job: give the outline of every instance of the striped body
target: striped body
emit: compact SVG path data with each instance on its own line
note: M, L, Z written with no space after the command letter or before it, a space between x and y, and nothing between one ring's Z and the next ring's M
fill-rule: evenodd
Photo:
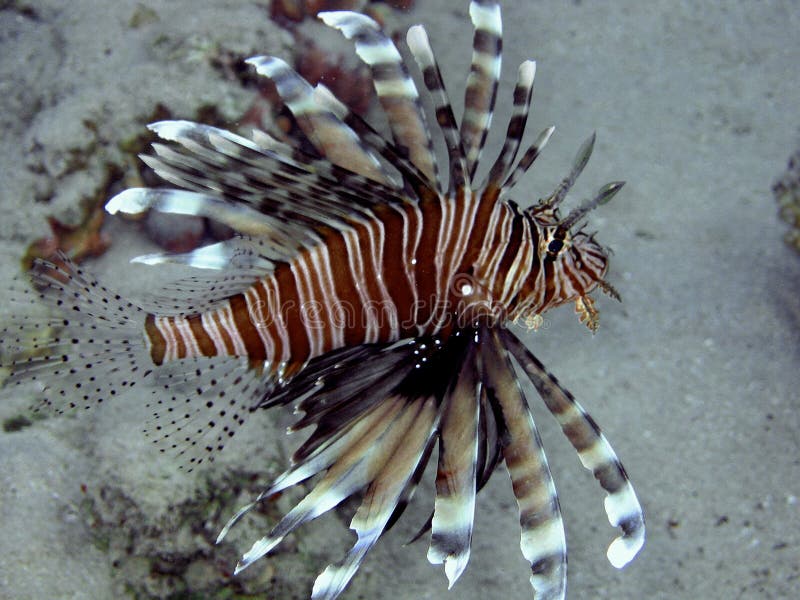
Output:
M149 316L146 329L154 364L200 356L245 356L254 364L285 377L299 371L309 360L341 348L425 336L445 337L455 328L482 318L494 322L517 318L523 314L540 314L555 306L587 294L605 272L605 256L598 250L582 248L585 267L594 269L589 275L554 262L547 252L539 252L548 234L542 225L507 202L496 203L488 193L482 201L471 195L456 201L446 198L400 207L380 207L373 221L358 223L344 231L330 229L324 236L324 242L277 266L274 272L211 310L197 315Z
M490 126L500 71L502 25L496 0L473 0L469 12L476 30L461 122L455 117L425 30L414 25L406 39L434 108L436 126L447 150L448 180L443 182L418 88L395 44L371 18L351 12L325 12L319 18L354 42L357 54L372 72L376 96L388 120L388 140L321 86L313 87L281 59L260 56L248 60L259 74L271 79L304 139L299 143L256 131L247 136L188 121L163 121L149 126L161 140L143 160L175 188L130 188L107 202L108 213L140 214L148 210L209 218L234 229L238 236L185 254L153 254L134 259L144 264L180 263L213 273L183 280L144 307L123 300L63 258L61 267L41 260L32 271L40 298L64 314L59 319L22 318L2 332L2 366L12 369L11 381L42 380L45 403L59 409L94 406L141 382L153 383L149 432L164 451L174 451L192 467L212 459L253 411L293 403L299 416L292 429L312 428L285 471L255 501L239 510L220 533L218 541L251 509L288 488L310 480L307 494L243 555L234 572L243 570L278 546L291 532L356 494L363 497L350 525L359 539L340 561L329 565L316 579L311 598L333 600L341 594L375 542L403 514L436 450L435 496L432 513L419 535L430 530L429 562L442 565L451 587L466 568L470 554L476 495L504 462L519 509L520 548L529 565L535 600L562 600L566 593L566 536L554 481L518 373L529 379L580 458L604 490L607 519L621 531L606 551L610 563L621 569L644 545L644 517L628 476L598 425L506 326L518 320L533 328L546 310L571 302L592 332L599 326L592 291L617 294L605 280L608 252L578 225L589 212L613 198L623 183L612 183L562 217L558 210L592 153L594 135L580 148L570 170L550 196L523 210L508 197L554 132L546 128L517 160L530 106L536 64L527 60L518 69L512 112L501 152L479 181L481 152ZM16 357L23 339L33 340L36 356Z

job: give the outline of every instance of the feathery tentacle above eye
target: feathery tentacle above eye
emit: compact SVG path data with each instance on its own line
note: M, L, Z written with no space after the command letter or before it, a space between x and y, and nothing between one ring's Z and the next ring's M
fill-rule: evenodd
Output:
M588 213L597 207L607 203L620 191L626 182L618 181L616 182L611 182L603 186L592 199L586 201L579 206L575 208L564 218L559 223L559 228L566 231L570 229Z
M566 196L569 191L586 166L591 156L596 139L596 133L593 133L581 146L576 154L570 171L559 184L550 197L545 200L545 204L547 208L557 208Z

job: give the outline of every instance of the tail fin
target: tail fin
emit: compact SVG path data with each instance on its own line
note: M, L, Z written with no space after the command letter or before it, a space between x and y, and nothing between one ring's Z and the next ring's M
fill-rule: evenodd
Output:
M139 384L153 372L144 333L145 310L102 286L62 255L54 258L55 262L36 260L31 271L32 288L12 289L12 304L18 304L28 315L19 316L14 310L13 321L3 326L0 344L0 366L11 371L6 386L35 381L41 386L42 400L39 407L50 407L58 414L74 408L89 409L113 398L123 389ZM29 314L37 299L55 310L48 314Z
M12 290L13 321L0 328L0 367L11 370L5 386L37 382L41 399L34 410L49 409L58 414L75 409L88 410L113 399L133 386L144 388L139 397L153 415L144 425L144 432L162 452L174 453L181 467L190 471L199 464L211 461L271 390L273 381L258 370L248 368L247 360L240 357L224 357L185 359L158 367L152 362L145 330L146 310L102 286L62 254L50 261L36 260L31 272L31 287ZM37 299L53 310L31 314Z

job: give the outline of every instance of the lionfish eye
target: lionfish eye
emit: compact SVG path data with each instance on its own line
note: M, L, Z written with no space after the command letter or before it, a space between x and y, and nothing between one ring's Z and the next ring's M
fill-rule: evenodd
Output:
M547 252L552 255L556 255L563 249L564 245L563 241L559 239L553 239L548 243L547 248Z

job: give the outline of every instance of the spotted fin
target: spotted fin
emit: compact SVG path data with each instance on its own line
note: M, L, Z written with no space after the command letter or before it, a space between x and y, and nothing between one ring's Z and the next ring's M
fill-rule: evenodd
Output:
M150 400L145 406L153 412L143 433L163 452L175 456L180 466L190 472L201 464L214 461L215 454L220 452L275 384L271 379L262 377L260 371L251 367L246 360L234 358L193 358L170 363L158 369Z
M186 359L158 367L153 364L145 335L148 313L145 302L133 302L107 289L63 255L59 255L52 261L36 260L30 273L32 287L12 288L12 302L21 307L13 322L3 327L0 342L0 366L12 371L4 385L38 384L38 409L50 410L59 414L75 409L87 411L113 401L128 389L142 387L152 416L144 432L161 450L177 456L181 467L191 469L204 462L211 461L270 390L274 382L245 361L236 358ZM57 315L33 310L37 301L57 311ZM200 307L207 298L193 298ZM183 301L180 306L184 311L192 308Z
M40 406L60 413L72 409L91 409L111 399L126 389L142 384L152 377L152 368L142 335L146 313L138 306L104 287L60 254L57 259L61 267L50 261L36 260L30 272L32 287L12 288L12 303L20 305L20 314L2 329L0 344L0 365L12 371L5 385L19 385L31 381L39 383ZM57 311L53 314L26 314L38 301Z
M608 561L617 568L622 568L635 557L644 545L645 537L644 515L630 481L616 454L595 422L575 400L514 335L504 329L501 335L506 346L525 372L558 422L570 442L575 448L584 467L591 470L603 489L607 492L604 504L609 521L612 525L621 529L621 535L612 542L607 551Z
M245 292L255 281L272 273L276 264L282 260L287 260L295 253L303 249L302 245L282 239L281 243L270 237L236 236L228 240L201 247L186 253L158 253L143 255L133 258L131 262L150 265L171 264L182 264L202 270L202 274L186 277L169 284L154 292L143 292L139 305L147 311L163 316L189 315L202 313L213 309L232 296Z

